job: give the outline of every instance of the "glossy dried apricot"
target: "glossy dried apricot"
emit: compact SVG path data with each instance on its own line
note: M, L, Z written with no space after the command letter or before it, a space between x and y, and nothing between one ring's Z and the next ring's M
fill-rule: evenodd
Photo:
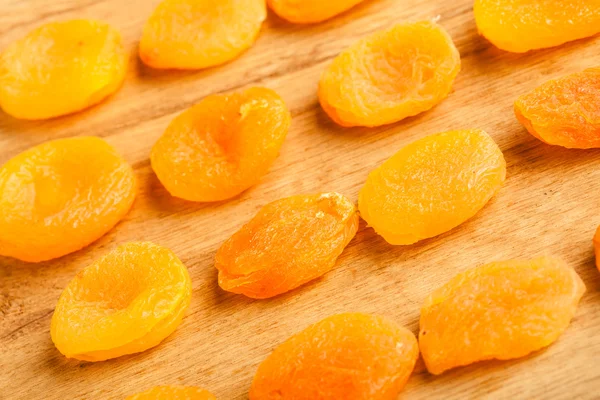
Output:
M600 271L600 226L599 226L594 236L593 241L596 259L596 265L599 271Z
M216 400L216 397L207 391L196 387L166 386L157 386L147 391L130 396L125 400Z
M330 0L326 1L320 0L267 0L269 7L280 17L293 23L318 23L334 17L350 9L365 0Z
M17 118L35 120L55 117L79 111L98 103L117 90L124 80L128 61L128 55L124 48L119 32L106 23L92 20L72 20L70 21L48 23L34 30L24 37L8 46L0 56L0 107L7 113Z
M600 68L594 68L553 80L545 83L528 94L520 96L514 104L514 108L517 118L531 134L546 143L571 148L578 148L583 149L600 147Z
M460 56L449 35L441 26L431 21L399 24L388 30L376 33L361 40L341 53L324 72L319 83L319 100L326 113L337 123L343 126L379 126L399 121L430 109L443 100L451 90L453 81L460 70Z
M38 262L60 257L83 248L96 240L112 229L127 213L131 207L135 197L136 182L132 169L113 147L100 138L92 137L82 137L50 141L32 148L12 158L0 168L0 255L7 256L30 262Z
M336 192L310 195L299 195L278 200L263 207L253 219L245 225L221 246L216 255L216 267L219 271L218 283L224 290L260 299L272 297L291 290L319 277L328 272L333 268L338 257L356 233L358 228L358 218L354 203Z
M225 95L210 95L175 118L162 136L153 147L151 157L152 167L161 182L172 195L186 200L206 202L225 200L234 197L255 184L265 175L276 158L287 134L291 121L291 116L282 99L274 91L264 88L253 88L240 93Z
M508 51L520 53L532 50L557 46L567 42L595 35L600 32L600 0L475 0L474 9L475 18L479 32L498 48Z
M143 62L150 67L161 69L200 69L223 64L237 57L254 43L267 14L265 0L164 0L157 7L145 25L140 43L139 54Z
M51 322L51 336L58 350L67 357L88 361L100 361L143 351L155 346L172 333L180 323L190 302L191 292L191 282L186 268L171 250L147 242L124 244L78 273L61 294Z
M274 350L259 366L250 389L249 400L302 399L310 400L329 399L376 399L381 400L396 399L412 372L419 353L417 341L413 333L384 318L360 313L348 313L331 316L309 327L288 339Z
M449 369L470 364L478 361L494 359L504 360L521 357L552 344L568 326L575 312L579 301L585 291L585 285L575 271L558 258L542 257L531 260L514 260L492 263L469 270L454 277L445 285L428 296L421 310L419 341L420 349L428 370L434 374L439 374Z
M395 245L406 245L447 232L461 224L476 214L493 196L504 183L506 172L506 164L502 153L491 137L481 130L458 130L427 136L406 146L370 173L366 182L359 194L359 209L361 216L380 235L388 242Z

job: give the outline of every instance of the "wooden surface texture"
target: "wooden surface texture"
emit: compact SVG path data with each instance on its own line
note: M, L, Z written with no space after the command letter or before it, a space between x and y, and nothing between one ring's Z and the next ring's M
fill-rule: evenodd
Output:
M194 72L157 72L142 65L136 56L142 25L159 0L0 0L0 49L44 22L74 18L96 18L109 22L121 31L132 56L126 83L119 92L100 105L71 116L40 122L19 121L0 112L0 164L29 147L52 139L92 134L107 139L134 167L139 183L138 197L131 212L110 233L87 248L52 262L28 264L0 257L0 399L115 399L162 384L197 385L212 391L219 399L245 399L257 365L282 341L308 325L337 312L360 311L385 315L417 333L420 306L427 294L459 272L490 261L550 254L562 257L583 277L588 289L570 327L553 346L525 358L506 362L484 362L434 377L419 366L402 394L403 399L596 399L600 397L600 273L595 269L591 239L600 219L600 150L578 151L548 146L530 136L516 121L512 109L514 98L547 80L600 64L600 37L581 40L556 48L518 55L499 51L478 35L472 14L472 0L370 0L333 20L313 26L291 25L270 14L255 46L238 59L222 67ZM476 217L445 235L410 246L389 246L363 223L333 271L302 288L270 300L254 301L218 289L213 261L217 247L268 202L290 195L337 190L355 200L370 170L408 143L429 134L460 128L483 128L497 141L508 162L508 179L502 190ZM53 347L49 332L50 317L60 293L75 273L122 242L149 240L172 249L188 267L193 281L192 305L178 330L158 347L143 353L96 364L67 360ZM172 198L155 178L149 163L150 148L175 115L211 93L234 91L259 85L274 89L285 99L293 115L292 127L280 156L261 183L231 201L212 204L195 204ZM463 65L451 95L435 109L397 124L374 129L344 129L333 124L319 107L316 95L318 78L332 58L358 38L406 19L428 19L438 16L461 51Z

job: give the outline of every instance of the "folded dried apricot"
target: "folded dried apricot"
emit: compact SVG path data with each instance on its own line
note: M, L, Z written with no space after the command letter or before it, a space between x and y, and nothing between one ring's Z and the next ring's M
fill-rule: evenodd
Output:
M419 353L417 341L413 333L384 318L360 313L349 313L331 316L309 327L288 339L274 350L259 366L252 384L249 396L250 400L275 399L396 399L412 372Z
M127 213L131 207L135 197L136 182L132 169L113 147L100 138L90 137L82 137L50 141L32 148L12 158L0 168L0 255L7 256L30 262L38 262L60 257L83 248L98 239L114 227Z
M335 193L291 196L271 203L262 208L255 217L221 246L216 255L216 267L219 271L219 284L224 290L260 299L272 297L291 290L323 275L333 268L338 257L356 233L358 228L358 217L354 204L342 195Z
M519 97L515 103L514 108L517 118L531 134L546 143L571 148L578 148L583 149L600 147L600 67L590 69L547 82L529 93Z
M359 194L359 209L361 216L380 235L392 245L406 245L441 234L458 226L476 214L502 186L506 173L506 164L502 153L491 137L481 130L458 130L428 136L407 145L371 173Z
M600 225L597 230L593 239L594 249L595 249L596 261L596 265L599 271L600 269Z
M62 293L53 315L51 326L51 336L58 350L67 357L88 361L100 361L143 351L155 346L172 333L180 323L190 302L191 292L191 282L186 268L171 250L146 242L124 244L79 272Z
M98 103L117 90L123 82L128 62L128 56L123 46L120 33L107 24L92 20L72 20L70 21L48 23L34 30L23 38L11 44L0 56L0 107L7 113L17 118L35 120L55 117L79 111Z
M340 54L322 75L319 85L319 99L324 110L335 122L343 126L377 126L392 123L428 110L443 100L449 94L454 80L460 69L460 56L449 35L441 26L431 21L399 24L388 30L376 33L361 40Z
M267 0L269 7L280 17L294 23L316 23L324 21L344 12L350 9L365 0L330 0L326 1L318 0L306 0L302 1L294 0Z
M479 32L497 47L507 51L521 53L531 50L557 46L567 42L595 35L600 32L600 0L475 0L474 10L475 18Z
M420 349L428 370L434 374L440 374L446 370L484 360L495 359L503 360L521 357L552 344L568 326L576 310L579 301L585 291L585 285L575 271L558 258L542 257L531 260L513 260L493 263L472 269L458 275L428 296L421 310L419 341Z
M288 132L291 120L290 114L282 99L274 91L264 88L253 88L240 93L225 95L211 95L181 114L172 121L166 131L153 147L151 157L152 167L163 185L172 195L186 200L206 202L225 200L235 196L257 183L268 170L276 158Z
M130 396L125 400L216 400L216 397L207 391L199 388L193 387L167 386L157 386L147 391Z
M140 43L139 54L143 62L150 67L161 69L201 69L225 63L237 57L254 43L267 14L265 0L164 0L157 7L145 25Z

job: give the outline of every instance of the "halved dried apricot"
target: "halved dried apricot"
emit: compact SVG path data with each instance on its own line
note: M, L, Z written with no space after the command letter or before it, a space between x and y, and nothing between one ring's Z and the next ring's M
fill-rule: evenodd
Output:
M131 207L135 197L136 182L132 169L113 147L100 138L89 137L54 140L34 147L12 158L0 168L0 255L12 257L31 262L38 262L60 257L80 249L95 241L114 227L127 213Z
M599 271L600 271L600 226L599 226L594 236L593 241L596 259L596 265Z
M207 391L196 387L166 386L157 386L147 391L130 396L125 400L216 400L216 397Z
M271 203L262 208L255 217L222 245L216 255L216 267L219 271L219 286L225 290L259 299L272 297L291 290L323 275L333 268L338 257L356 233L358 228L358 217L354 204L342 195L335 193L291 196Z
M106 23L92 20L73 20L69 21L48 23L34 30L23 38L11 44L0 56L0 107L7 113L15 117L25 119L42 119L55 117L79 111L98 103L117 90L123 82L128 62L128 56L123 46L120 33Z
M431 21L399 24L388 30L376 33L361 40L341 53L324 72L319 83L319 99L324 110L335 122L343 126L377 126L392 123L428 110L444 99L450 92L454 79L460 70L460 56L449 35L441 26Z
M365 0L330 0L326 1L318 0L305 0L301 1L295 0L267 0L269 7L280 17L294 23L316 23L324 21L344 12L350 9Z
M360 313L349 313L331 316L309 327L290 338L276 348L259 366L252 384L249 396L250 400L277 399L396 399L412 372L419 353L417 341L413 333L384 318Z
M267 14L265 0L164 0L157 7L145 25L140 43L139 54L143 62L151 67L161 69L201 69L225 63L237 57L254 43Z
M496 46L503 50L520 53L531 50L557 46L567 42L595 35L600 32L600 0L475 0L474 11L476 23L480 33Z
M528 94L520 96L514 104L514 108L517 118L531 134L546 143L571 148L578 148L583 149L600 147L600 67L590 69L554 80L545 83Z
M492 263L469 270L454 277L445 285L428 296L421 310L419 341L421 353L429 371L434 374L439 374L449 369L483 360L496 359L503 360L521 357L552 344L568 326L576 310L579 301L585 291L585 285L575 271L558 258L542 257L531 260L514 260Z
M175 118L162 136L153 147L151 157L152 167L163 185L172 195L186 200L207 202L224 200L235 196L257 183L268 170L276 158L287 134L291 120L290 114L282 99L273 91L265 88L253 88L240 93L225 95L210 95Z
M143 351L157 345L174 331L181 321L190 302L191 292L191 282L186 268L171 250L146 242L142 243L129 243L121 246L78 273L61 295L53 315L51 326L52 339L59 351L67 357L88 361L100 361Z
M362 218L391 244L400 245L412 244L420 240L436 236L452 229L461 224L476 214L502 186L506 173L506 164L502 153L491 137L481 130L458 130L428 136L407 145L371 173L359 194L359 210Z

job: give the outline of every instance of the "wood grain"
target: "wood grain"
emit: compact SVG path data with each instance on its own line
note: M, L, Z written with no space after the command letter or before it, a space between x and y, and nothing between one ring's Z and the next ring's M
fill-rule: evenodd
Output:
M417 332L420 306L426 295L460 271L494 260L553 254L561 257L578 270L588 288L574 321L556 344L527 358L506 362L485 362L434 377L421 368L411 378L402 399L499 399L516 398L595 399L600 389L600 334L600 275L594 266L591 238L600 220L600 150L572 151L543 144L526 133L513 116L512 105L515 97L547 80L600 64L600 38L581 40L557 48L518 55L499 51L478 36L472 16L472 0L370 0L334 20L314 26L294 26L270 15L256 45L239 59L225 66L197 72L157 72L142 66L135 55L143 23L159 0L0 0L0 49L42 23L55 20L90 17L105 20L121 30L132 55L126 85L109 100L80 114L42 122L23 122L0 113L0 164L31 146L56 138L83 135L100 135L117 148L134 167L141 186L133 210L115 229L90 247L58 260L34 265L0 257L0 399L117 399L159 384L197 385L213 391L219 399L244 399L257 365L277 344L308 325L336 312L361 311L385 315ZM369 171L406 144L425 135L446 130L471 127L486 129L503 150L508 163L508 181L497 197L473 219L445 235L411 246L392 247L363 225L340 259L336 269L321 279L273 300L255 301L219 290L213 260L216 249L264 204L285 196L307 192L338 191L355 199ZM49 325L54 306L61 291L77 271L123 242L146 239L171 248L189 268L193 283L193 297L190 311L175 333L154 350L101 363L82 363L65 359L50 342ZM285 99L293 114L292 128L278 160L260 184L231 201L214 204L194 204L171 198L155 178L148 161L150 148L174 116L207 95L258 85L274 89ZM316 88L321 71L338 52L362 36L406 19L426 19L438 16L453 37L463 57L463 68L448 99L431 111L397 124L375 129L343 129L331 123L318 106Z

